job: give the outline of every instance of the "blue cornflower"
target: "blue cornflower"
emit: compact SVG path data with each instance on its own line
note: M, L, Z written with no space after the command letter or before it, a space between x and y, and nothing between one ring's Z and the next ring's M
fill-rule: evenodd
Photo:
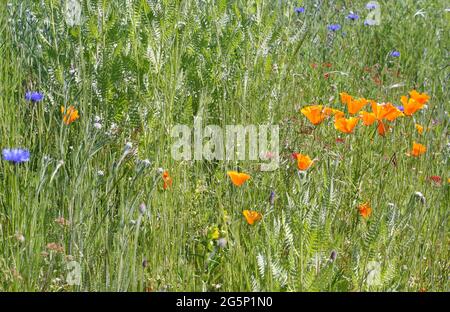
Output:
M328 25L328 30L332 31L336 31L340 29L342 27L338 24L330 24L332 25Z
M354 20L352 21L359 19L359 16L357 14L351 13L345 18L349 19Z
M404 107L401 105L395 107L400 110L402 112L404 112Z
M33 91L28 91L30 92L26 92L25 97L26 100L34 102L37 102L42 100L44 96L42 93L37 92Z
M294 9L295 13L303 13L305 12L305 8L303 7L295 7Z
M2 153L4 161L5 160L11 162L14 164L16 164L29 161L30 156L30 152L25 149L18 148L14 149L3 149Z
M400 52L398 51L392 51L390 54L391 57L399 57L400 56Z
M370 2L366 5L366 9L371 10L376 8L377 6L377 4L372 2Z

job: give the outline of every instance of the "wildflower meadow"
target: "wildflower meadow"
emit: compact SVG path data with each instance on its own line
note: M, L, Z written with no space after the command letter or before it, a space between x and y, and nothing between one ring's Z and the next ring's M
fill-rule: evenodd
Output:
M444 0L365 1L215 0L4 0L0 7L0 291L64 292L97 291L177 292L184 291L364 292L369 291L447 292L449 288L449 214L450 192L449 81L450 5Z

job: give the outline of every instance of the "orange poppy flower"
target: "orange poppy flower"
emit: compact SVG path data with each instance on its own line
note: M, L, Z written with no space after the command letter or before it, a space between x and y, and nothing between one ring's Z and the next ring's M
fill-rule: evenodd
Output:
M368 126L372 125L377 120L377 128L379 135L384 136L386 133L388 126L383 122L383 118L389 121L392 121L401 116L403 116L403 114L400 110L390 103L383 104L379 104L374 101L370 101L372 109L372 112L361 111L359 116L363 121L364 125Z
M428 102L429 98L429 96L425 93L419 93L415 90L413 90L409 92L410 97L420 104L424 104Z
M256 211L246 210L245 211L244 209L243 214L248 224L252 225L256 222L262 219L262 214Z
M312 124L317 125L321 123L327 116L324 112L323 110L323 106L321 105L310 105L312 106L307 106L301 109L301 113L307 117L307 118Z
M163 172L162 177L164 183L163 185L163 189L166 190L167 188L172 186L172 178L170 176L168 171L167 170Z
M67 125L71 124L71 123L80 118L79 117L78 110L76 110L73 106L69 106L67 109L63 106L61 106L61 112L63 115L63 122Z
M340 98L342 103L348 105L353 101L353 97L347 93L345 92L341 92L340 94L339 92Z
M367 112L365 111L361 111L359 116L362 120L364 125L366 126L370 126L371 125L376 121L376 117L374 113Z
M411 155L417 157L425 153L427 149L426 148L425 146L419 143L413 142L413 148L411 152Z
M336 129L342 132L347 133L352 133L359 120L359 119L355 117L347 118L349 119L342 117L336 117L335 120L335 125L334 123L335 129Z
M363 98L360 99L348 101L347 106L349 113L353 115L357 113L363 107L368 103L368 100L367 100Z
M383 105L376 103L378 102L372 101L371 102L372 113L374 114L376 120L380 120L385 116L383 116L384 114Z
M230 178L232 182L235 186L240 186L245 183L249 178L250 180L250 175L249 175L245 173L240 173L236 171L228 171L227 173Z
M406 96L402 96L401 99L404 109L404 114L408 116L411 116L416 112L421 109L422 109L425 104L426 103L422 103L418 102L413 98L409 98L409 100Z
M310 168L310 167L313 163L313 161L308 155L304 155L299 153L296 153L296 154L298 169L304 171Z
M372 213L372 209L369 203L367 202L360 205L359 205L358 209L359 213L363 218L367 219L371 214Z
M404 116L404 114L396 107L390 103L385 103L387 104L382 105L382 109L381 116L389 121L392 121L399 117Z
M344 116L344 112L343 112L340 110L327 107L325 107L324 109L323 107L323 112L327 117L330 116L334 115L335 116Z
M422 134L424 129L423 126L422 126L419 124L415 124L415 127L419 134Z
M381 136L385 136L387 129L388 131L388 126L385 125L382 120L378 120L378 124L377 129L379 135Z

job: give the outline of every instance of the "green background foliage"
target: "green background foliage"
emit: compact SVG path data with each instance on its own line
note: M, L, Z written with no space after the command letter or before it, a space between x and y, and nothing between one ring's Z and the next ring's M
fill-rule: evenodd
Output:
M0 148L21 146L31 150L31 161L17 166L0 161L0 290L9 291L340 291L448 291L449 258L448 215L449 192L448 89L449 17L444 1L381 1L381 25L368 27L362 23L368 12L363 1L324 1L204 0L178 1L158 0L110 1L82 0L81 24L72 26L67 23L64 0L12 1L0 5ZM173 161L170 152L170 129L177 124L192 125L194 116L202 116L205 124L280 124L281 165L275 172L260 172L255 161ZM299 112L299 107L318 103L340 109L339 92L396 104L412 88L430 95L428 107L411 118L398 119L385 139L376 135L373 128L359 126L353 135L338 134L329 120L314 129ZM319 159L306 176L298 175L291 153L300 152ZM225 171L238 169L251 174L251 180L239 189L232 186ZM81 118L67 127L61 120L60 105L75 105ZM73 259L81 265L81 285L67 284L68 264ZM242 215L244 208L262 212L263 221L249 227ZM406 156L414 140L427 146L428 152L418 159ZM358 216L357 205L369 200L374 212L367 221ZM24 95L29 89L44 92L44 101L36 103L25 102ZM169 170L174 183L169 190L163 189L159 167ZM221 249L212 235L216 226L227 244ZM343 29L331 34L327 29L327 24L340 23ZM49 251L47 244L57 242L65 252ZM361 17L355 22L344 18L352 10ZM427 128L422 136L415 131L414 122ZM442 176L441 186L429 181L429 176ZM133 152L124 155L124 143L133 143ZM63 227L54 220L62 216L71 223ZM94 115L101 118L102 129L94 128ZM269 192L276 192L275 205L269 205ZM295 14L294 6L305 6L305 13ZM393 49L401 52L399 59L388 56ZM138 206L146 202L147 211L140 215ZM427 200L423 204L414 193L421 192ZM337 252L336 260L330 261L331 251ZM151 165L146 167L141 160L149 158Z

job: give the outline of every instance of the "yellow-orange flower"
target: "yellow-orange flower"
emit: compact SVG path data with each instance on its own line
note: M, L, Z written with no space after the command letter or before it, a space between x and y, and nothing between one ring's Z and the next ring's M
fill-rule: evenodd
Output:
M403 114L400 110L390 103L383 104L379 104L374 101L371 101L372 112L361 111L359 116L363 121L364 125L368 126L372 125L377 120L377 129L380 136L385 136L388 126L382 121L385 119L389 121L392 121L401 116L403 116Z
M248 224L252 225L256 222L262 219L262 214L256 211L246 210L245 211L244 209L243 214Z
M168 171L167 170L163 172L162 177L164 183L163 184L163 189L167 189L168 187L172 186L172 178L170 176Z
M428 102L429 98L429 96L425 93L419 93L415 90L413 90L409 92L411 98L415 100L417 102L421 104L424 104Z
M250 175L249 175L245 173L240 173L236 171L228 171L227 173L230 178L232 182L235 186L240 186L245 183L249 178L250 180Z
M363 123L365 126L369 126L373 124L376 120L376 117L374 113L372 111L372 113L364 111L361 111L360 114L360 118L362 119Z
M404 116L404 114L396 107L390 103L385 103L387 104L382 105L382 109L381 114L382 118L389 120L387 121L392 121L399 117Z
M337 116L344 116L344 112L343 112L340 110L327 107L325 107L324 109L323 107L323 112L327 117L332 115Z
M413 148L411 152L411 155L417 157L425 153L427 149L426 148L425 146L419 143L413 142Z
M384 125L386 124L381 120L376 121L378 122L377 129L379 135L381 136L385 136L387 129L388 131L388 126Z
M301 113L307 117L307 118L312 124L317 125L321 123L327 116L327 115L323 110L323 106L321 105L310 105L312 106L307 106L301 109Z
M61 106L61 112L63 115L63 122L67 125L71 124L71 123L80 118L79 117L78 110L76 110L73 106L69 106L67 109L63 106Z
M360 98L360 99L350 101L347 105L349 113L351 114L355 114L363 108L368 102L369 101L364 98Z
M359 120L359 119L355 117L347 118L349 119L342 117L336 117L335 120L335 124L334 122L335 129L345 133L352 133Z
M360 205L359 205L358 209L359 213L363 218L367 219L371 214L372 213L372 209L369 203L367 202Z
M415 124L415 127L419 134L422 134L424 130L424 127L419 124Z
M346 105L348 105L353 101L353 97L347 93L346 92L342 92L338 95L340 95L341 102Z
M406 96L402 96L401 99L404 109L404 114L408 116L412 116L415 112L421 109L422 109L425 104L425 102L421 103L417 101L413 98L409 98L409 100Z
M298 169L304 171L310 168L310 167L313 163L313 161L308 155L304 155L299 153L296 154Z

